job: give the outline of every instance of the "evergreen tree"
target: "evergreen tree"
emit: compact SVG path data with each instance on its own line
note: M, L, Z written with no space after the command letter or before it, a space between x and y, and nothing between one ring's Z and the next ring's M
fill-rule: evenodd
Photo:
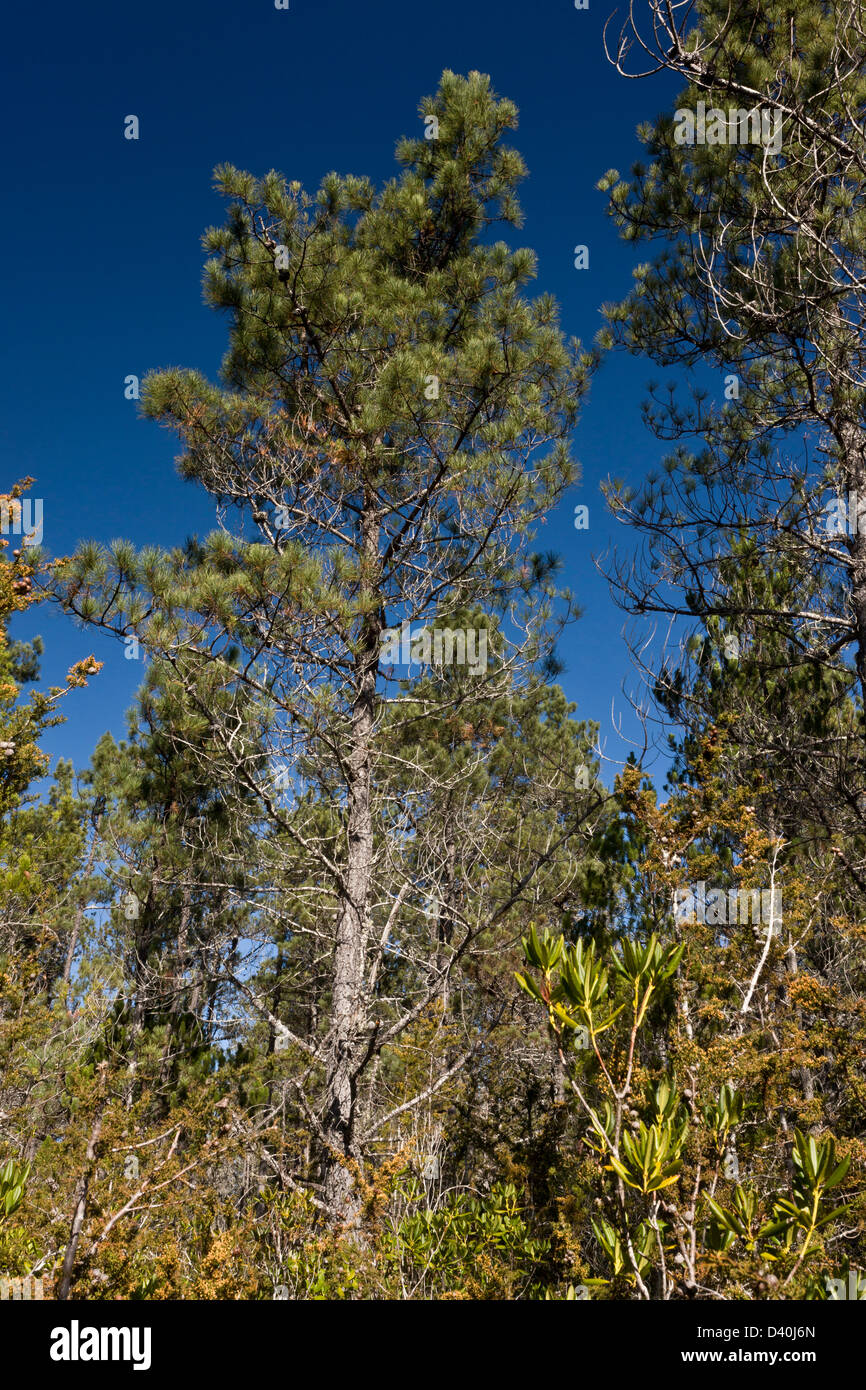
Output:
M444 74L438 94L422 103L425 134L398 144L399 175L378 191L366 179L329 174L314 195L272 172L261 179L228 167L217 170L217 185L232 201L227 224L208 233L207 296L230 316L230 345L219 386L190 371L170 370L148 378L143 395L147 412L177 430L184 444L181 471L205 487L224 509L225 526L197 548L170 555L86 546L61 575L61 595L70 611L138 640L172 666L189 709L205 717L220 707L219 756L289 848L288 862L307 884L321 946L329 952L327 1020L317 1035L290 1039L324 1075L322 1102L309 1111L322 1150L324 1203L336 1216L357 1218L352 1174L361 1159L356 1131L359 1079L382 1049L415 1021L446 985L435 947L422 962L417 984L387 1025L370 990L383 944L396 934L402 908L395 871L407 840L441 835L440 815L407 828L389 784L395 721L453 720L471 703L499 701L549 658L555 636L553 574L548 560L526 555L531 534L576 475L567 444L591 365L590 356L562 337L551 297L526 298L535 258L489 237L496 222L519 224L515 188L525 169L503 138L516 121L515 108L494 96L484 76ZM449 679L407 695L394 668L403 623L449 630ZM262 741L244 739L233 705L241 688L255 699ZM498 622L496 661L480 655L492 619ZM469 947L475 927L451 947L459 958ZM326 816L312 786L329 788ZM273 765L262 773L261 746Z
M811 826L861 837L865 778L862 713L866 662L866 532L856 524L861 498L866 497L863 206L863 132L858 115L866 95L861 6L742 4L734 13L712 0L688 15L649 0L655 31L646 51L686 83L673 110L640 128L650 158L625 182L612 170L601 183L611 195L611 213L627 239L667 243L651 263L638 266L633 293L608 311L606 340L681 369L692 398L654 385L646 419L659 438L676 444L662 471L635 491L614 484L609 493L615 510L644 545L640 555L612 572L617 593L631 613L669 616L679 639L697 631L702 640L694 647L727 672L717 691L688 675L689 651L655 658L652 676L665 710L691 728L710 725L720 703L736 706L736 730L726 753L741 760L733 781L762 759L775 767L779 803L809 802ZM862 851L851 854L853 872L863 879ZM626 63L628 31L624 32L616 60ZM716 394L706 385L709 370L718 373Z

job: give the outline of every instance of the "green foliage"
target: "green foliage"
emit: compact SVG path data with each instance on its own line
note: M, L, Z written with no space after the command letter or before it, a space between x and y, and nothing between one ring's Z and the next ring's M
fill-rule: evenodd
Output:
M650 162L603 178L614 219L631 239L667 237L667 250L636 269L632 296L607 310L602 345L645 351L661 362L736 368L744 390L725 404L654 395L647 420L665 438L701 437L698 453L679 447L640 493L611 489L618 514L651 532L651 599L696 622L680 666L659 671L654 695L682 728L665 800L632 755L610 793L602 784L595 723L581 720L556 683L559 626L577 613L555 555L532 550L537 529L577 475L570 438L597 356L564 335L552 297L529 294L536 257L495 238L520 224L516 110L480 73L446 74L419 110L438 138L403 138L387 183L330 173L313 192L279 173L216 169L226 217L206 234L205 297L227 319L228 347L218 379L175 367L147 378L142 408L181 438L180 470L220 507L220 529L171 549L85 542L49 581L68 613L140 644L150 660L122 741L106 733L82 773L61 760L43 797L28 792L48 763L38 744L65 691L19 693L37 675L41 642L9 643L5 626L29 608L43 560L26 549L0 565L0 1273L69 1276L59 1295L93 1299L836 1299L840 1278L863 1292L866 1052L862 653L853 652L866 605L854 547L827 548L812 524L822 488L856 482L864 392L856 312L864 229L859 178L799 174L828 168L827 141L861 146L862 75L829 63L843 22L813 3L791 16L706 1L688 34L661 57L688 68L687 103L743 84L792 106L787 153L678 144L670 115L642 128ZM381 638L404 622L486 636L489 659L395 671ZM783 885L783 920L717 923L679 913L683 890L712 883L723 898ZM778 498L773 439L819 421L829 431L818 476L792 467ZM696 248L718 233L715 299ZM91 657L70 670L68 688L83 686L99 666Z
M422 1205L420 1210L411 1210L394 1225L385 1247L399 1264L402 1280L416 1297L519 1297L524 1294L548 1248L547 1243L531 1236L526 1213L514 1184L498 1184L483 1198L459 1193L435 1210ZM416 1189L404 1195L414 1205L420 1195Z

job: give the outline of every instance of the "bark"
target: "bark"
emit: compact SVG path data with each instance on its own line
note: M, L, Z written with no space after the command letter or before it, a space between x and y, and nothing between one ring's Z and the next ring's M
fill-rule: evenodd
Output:
M380 614L364 610L361 621L361 638L356 659L350 742L346 759L347 805L347 842L345 875L338 908L333 969L331 1018L326 1074L324 1197L335 1218L351 1226L357 1225L359 1205L350 1165L357 1161L355 1130L359 1060L364 1056L363 1040L367 1022L365 966L373 860L373 826L371 801L372 753L381 626ZM375 591L378 527L371 507L366 508L362 519L361 596L365 609Z
M102 1127L103 1105L99 1106L93 1125L85 1154L85 1165L76 1190L75 1204L70 1231L70 1236L65 1253L57 1295L57 1300L68 1300L71 1286L75 1260L86 1212L89 1187L96 1163L96 1150Z
M446 835L446 876L442 891L442 900L437 906L437 940L435 964L435 971L442 981L442 1008L443 1016L447 1012L449 999L447 970L454 927L454 905L456 870L456 856L457 850L454 836L449 831Z
M845 479L852 513L848 523L855 532L847 539L850 556L850 595L855 633L855 661L861 696L866 706L866 533L861 529L859 515L860 508L866 500L866 437L858 424L849 420L840 424L839 433L843 447Z

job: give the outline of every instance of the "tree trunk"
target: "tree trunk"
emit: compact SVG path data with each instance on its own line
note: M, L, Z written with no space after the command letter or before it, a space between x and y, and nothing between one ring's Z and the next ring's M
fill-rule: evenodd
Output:
M854 531L848 538L848 546L851 557L850 574L850 590L855 630L855 661L861 696L866 703L866 534L861 530L860 510L866 506L866 439L859 425L850 421L844 421L839 429L844 452L845 481L848 492L847 498L849 531Z
M68 1300L71 1286L76 1255L86 1212L89 1187L96 1163L96 1150L102 1127L103 1103L100 1102L92 1128L85 1156L85 1165L76 1190L75 1203L70 1231L70 1237L65 1251L60 1281L57 1293L57 1300Z
M361 596L363 605L360 648L356 658L350 744L346 760L347 800L347 839L345 881L340 893L334 954L331 1018L326 1076L324 1198L336 1218L351 1226L358 1224L359 1204L349 1163L357 1160L354 1139L359 1064L368 1020L365 993L365 966L373 859L373 829L371 799L372 746L382 617L366 607L375 593L378 526L371 508L367 508L362 519Z

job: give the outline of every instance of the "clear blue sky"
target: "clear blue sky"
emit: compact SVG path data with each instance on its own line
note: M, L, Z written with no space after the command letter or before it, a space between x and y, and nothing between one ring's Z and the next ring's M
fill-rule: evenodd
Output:
M516 240L539 253L538 287L558 296L565 330L590 342L600 325L599 305L626 292L637 252L619 241L595 182L611 165L625 172L640 155L635 126L668 105L677 88L667 77L632 83L619 77L603 56L602 29L614 0L590 0L589 11L576 11L571 0L444 0L408 6L404 0L291 0L290 11L275 10L272 0L68 5L14 6L6 15L4 104L6 213L0 228L6 284L2 411L3 490L24 474L37 478L32 496L44 498L44 543L53 555L70 552L82 538L172 545L211 528L214 516L206 493L176 477L173 437L137 416L135 404L124 400L124 377L167 365L191 366L215 375L225 344L225 322L202 304L200 234L222 218L222 202L211 189L212 168L223 160L260 174L274 167L314 188L329 169L384 178L392 173L395 140L418 129L417 102L436 88L442 69L487 71L496 90L521 108L514 141L530 168L521 195L527 222ZM617 355L598 374L574 441L584 482L551 519L540 541L564 558L564 575L586 612L562 643L563 687L582 717L598 719L614 756L625 750L611 734L611 703L635 726L619 687L635 681L621 633L624 619L591 561L615 528L620 546L632 538L605 518L598 482L611 474L639 480L660 458L660 447L640 422L640 404L652 364ZM70 663L92 651L106 663L101 675L66 701L67 723L48 735L44 747L83 766L104 729L124 733L124 715L143 672L112 639L76 629L64 615L42 606L16 625L17 637L40 631L46 642L43 677L58 682ZM590 505L590 531L572 529L573 505ZM575 271L573 249L580 242L590 246L590 269ZM140 140L124 139L124 116L139 116Z

